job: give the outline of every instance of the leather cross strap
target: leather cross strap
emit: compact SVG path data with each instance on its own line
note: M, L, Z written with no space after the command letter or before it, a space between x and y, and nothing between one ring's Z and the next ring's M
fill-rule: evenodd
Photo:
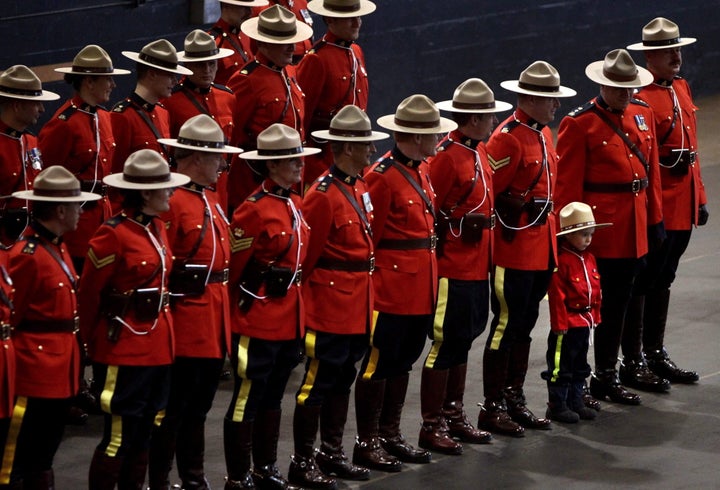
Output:
M619 135L626 145L639 159L645 168L647 173L649 174L649 163L642 152L616 124L612 121L595 105L593 105L592 110L597 114L599 118L615 131Z
M434 221L437 221L437 218L434 207L430 198L424 191L420 185L408 172L402 165L394 160L391 160L392 164L403 176L408 182L415 190L424 202L428 210L433 217Z
M356 199L344 187L337 177L333 176L332 181L350 203L360 218L363 223L366 232L369 237L372 238L372 231L371 226L368 220L366 214L362 210L359 205Z

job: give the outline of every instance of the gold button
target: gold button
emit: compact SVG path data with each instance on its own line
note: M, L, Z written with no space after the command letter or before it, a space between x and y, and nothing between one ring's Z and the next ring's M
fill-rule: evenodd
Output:
M334 281L330 281L329 285L332 286L334 286Z
M43 346L42 345L38 345L38 350L41 351L43 350Z
M395 263L393 266L393 269L397 269L398 267Z
M147 261L143 261L145 260L141 261L141 265L143 266L147 265Z

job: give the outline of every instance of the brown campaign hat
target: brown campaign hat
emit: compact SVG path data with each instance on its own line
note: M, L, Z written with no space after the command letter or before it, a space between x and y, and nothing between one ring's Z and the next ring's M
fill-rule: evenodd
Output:
M238 153L243 152L241 148L236 147L225 144L225 136L220 126L209 116L205 114L199 114L188 119L181 127L177 138L162 138L158 139L159 143L175 147L204 152L215 153Z
M522 72L518 80L507 80L500 83L501 87L513 92L529 95L545 97L557 97L559 98L576 96L576 90L560 85L560 76L557 70L551 65L544 61L535 61Z
M696 38L688 37L680 37L679 27L674 22L662 17L657 17L644 26L642 30L642 42L631 44L626 47L630 50L654 50L684 46L696 42Z
M308 10L321 16L338 18L363 16L371 13L376 10L376 5L372 2L368 0L311 0L308 4Z
M579 202L571 202L562 208L559 214L561 231L556 235L559 236L589 228L604 228L612 225L612 223L596 223L591 207L585 203Z
M458 86L454 92L452 100L441 101L436 104L438 109L451 112L466 113L493 113L507 111L512 109L512 105L506 102L495 100L493 91L489 87L484 81L478 78L470 78Z
M624 49L616 49L608 53L603 60L598 61L591 63L586 67L585 72L586 76L591 80L601 85L613 87L628 88L639 88L648 85L653 82L653 75L646 69L637 66L629 53Z
M272 160L306 156L319 153L322 150L315 148L304 148L301 142L299 133L294 129L281 123L275 123L264 130L257 136L257 150L243 153L241 157L246 160Z
M53 92L43 90L41 81L31 69L24 65L14 65L3 72L0 76L0 97L38 101L47 101L56 100L61 97Z
M129 70L114 68L110 57L106 51L100 46L91 44L84 47L75 57L70 67L65 67L55 68L54 71L67 74L104 76L102 75L123 75L131 73Z
M426 96L421 94L415 94L403 100L398 106L395 114L382 116L376 121L380 126L386 129L399 132L417 134L436 134L449 132L457 128L457 124L453 121L449 119L441 117L438 109L434 102Z
M178 64L179 59L175 47L168 41L164 39L159 39L144 46L139 53L131 51L122 51L123 55L135 61L152 67L161 70L183 75L191 75L192 71Z
M371 121L365 112L360 108L354 105L346 105L333 117L328 130L323 130L313 131L312 135L321 140L355 142L368 142L386 139L390 136L386 133L372 130Z
M32 201L59 202L81 202L98 200L103 197L98 194L81 191L81 186L80 182L70 171L63 167L58 165L54 165L46 168L38 174L34 180L32 190L18 191L11 195L16 198Z
M197 62L221 59L233 55L233 50L226 48L218 48L213 37L206 32L200 29L195 29L188 34L184 41L184 50L177 53L179 59L184 62Z
M149 149L142 149L131 154L126 160L123 167L123 172L111 174L104 177L103 182L108 185L117 188L124 189L147 190L177 187L190 181L189 177L179 173L171 172L168 163L157 151Z
M256 17L245 20L241 25L241 31L251 38L256 40L274 44L291 44L306 40L312 37L313 31L310 26L302 22L298 22L294 14L289 10L279 5L275 5L263 11Z

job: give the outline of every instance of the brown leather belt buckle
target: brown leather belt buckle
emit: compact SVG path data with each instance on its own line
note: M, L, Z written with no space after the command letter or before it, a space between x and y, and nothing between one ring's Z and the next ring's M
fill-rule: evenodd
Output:
M297 269L296 274L295 272L295 277L294 281L296 285L300 285L302 280L302 269Z
M375 257L373 256L369 258L369 272L373 272L375 268Z
M493 229L495 228L496 222L496 216L497 215L493 214L489 217L488 222L488 228L492 230Z
M80 320L78 316L75 316L73 320L74 324L73 329L73 333L77 333L79 332Z
M631 191L635 193L639 193L642 188L642 180L640 179L636 179L631 182Z
M11 336L12 328L10 324L4 323L0 325L0 340L5 341L9 340Z
M434 234L429 237L429 246L430 250L435 250L437 246L437 235Z

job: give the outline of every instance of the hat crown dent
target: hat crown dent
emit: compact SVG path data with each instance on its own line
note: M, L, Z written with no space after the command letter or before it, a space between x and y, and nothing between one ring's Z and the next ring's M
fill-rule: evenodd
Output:
M476 78L472 78L467 80L457 87L453 95L453 102L464 104L491 104L495 102L494 93L490 88L483 80Z
M179 131L179 138L201 142L206 142L216 144L225 142L225 137L223 132L219 125L209 116L205 114L199 114L187 120L182 126Z
M395 115L396 120L400 121L419 122L437 122L440 118L440 113L433 101L427 96L420 94L414 94L402 101L398 106Z
M657 17L644 26L642 32L642 41L659 41L679 38L680 34L678 25L668 19L661 17Z
M282 123L274 123L258 135L257 142L257 146L258 150L285 150L298 148L302 147L299 133L294 129Z
M269 31L281 33L285 32L292 33L296 30L296 17L291 11L280 5L276 4L260 13L258 22L258 26Z
M330 128L336 130L367 131L371 131L371 121L365 112L360 108L354 105L347 105L342 108L333 118L330 123Z
M80 189L80 182L67 168L58 165L48 167L38 174L33 183L33 189L40 191L76 191L79 195Z
M42 91L42 84L39 78L31 69L24 65L14 65L3 72L0 76L0 86L6 87L12 89L38 91Z
M609 52L605 57L603 63L603 72L607 75L614 75L625 78L630 77L635 78L638 73L638 68L629 52L624 49L616 49Z
M170 42L165 39L159 39L144 46L141 50L141 54L155 58L165 62L177 65L178 63L178 58L176 49Z
M544 87L560 87L560 76L558 71L550 64L544 61L535 61L522 72L519 78L520 83Z
M186 53L206 53L216 49L217 46L212 36L206 32L200 29L195 29L187 35L184 41L184 49Z
M150 149L141 149L131 154L126 160L123 167L123 175L134 177L160 177L170 174L170 169L168 163L157 151Z
M101 47L93 44L92 44L84 47L75 57L72 63L74 67L93 68L105 68L112 71L113 67L112 61L108 53Z

